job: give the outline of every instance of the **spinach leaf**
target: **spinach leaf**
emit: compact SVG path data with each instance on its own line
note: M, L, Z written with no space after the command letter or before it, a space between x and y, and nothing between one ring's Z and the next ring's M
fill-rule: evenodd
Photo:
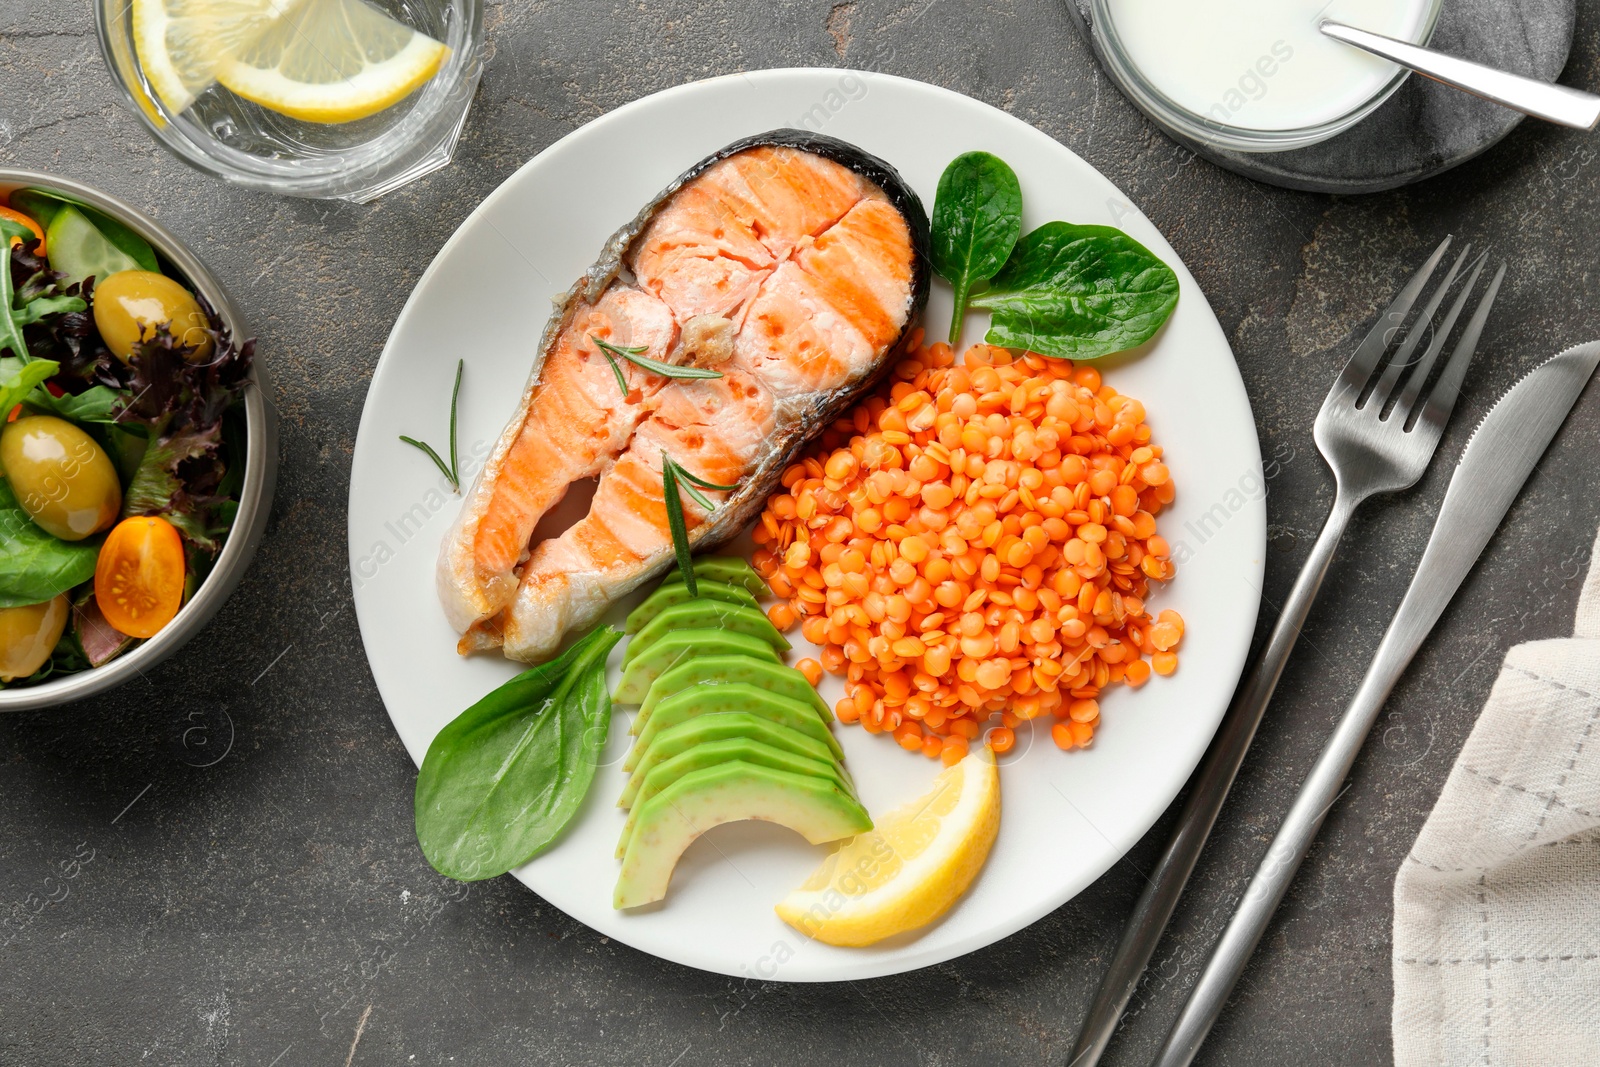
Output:
M430 864L443 875L465 881L491 878L517 867L548 847L574 815L589 788L609 729L611 703L605 675L606 658L623 635L612 627L598 627L556 659L519 675L473 705L445 727L431 743L419 773L415 799L415 820L419 843Z
M6 358L0 360L0 423L9 418L10 412L47 379L59 371L59 365L53 361L37 360L24 364L20 359ZM39 387L38 391L49 393Z
M34 524L18 502L7 480L0 478L0 609L42 603L93 578L100 542L66 542L53 537Z
M990 343L1061 358L1092 359L1140 345L1156 333L1177 304L1179 285L1175 273L1146 248L1121 231L1112 227L1050 222L1024 236L987 291L973 298L970 304L992 311L991 327L985 339Z
M938 184L932 218L931 258L934 271L952 283L956 294L949 343L956 344L973 284L992 278L1005 264L1021 232L1022 196L1017 176L1005 162L987 152L969 152L955 158L944 171Z

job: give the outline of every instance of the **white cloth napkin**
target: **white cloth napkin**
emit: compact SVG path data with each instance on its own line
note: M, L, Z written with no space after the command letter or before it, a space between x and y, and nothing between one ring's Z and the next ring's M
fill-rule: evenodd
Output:
M1393 1040L1397 1067L1456 1067L1467 1064L1566 1067L1600 1064L1600 547L1598 541L1579 606L1574 638L1525 643L1511 649L1487 702L1395 884Z

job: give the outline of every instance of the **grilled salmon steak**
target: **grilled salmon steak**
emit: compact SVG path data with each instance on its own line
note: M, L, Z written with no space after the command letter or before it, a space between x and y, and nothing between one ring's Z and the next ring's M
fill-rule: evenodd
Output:
M529 383L442 546L437 575L439 595L464 653L500 647L508 658L535 663L554 654L569 630L590 625L614 602L665 570L674 559L662 484L663 454L701 479L736 488L703 493L718 507L708 514L686 496L682 500L692 548L707 548L736 534L758 510L795 454L872 386L901 348L926 300L928 223L921 203L890 166L838 140L786 129L737 142L696 165L609 241L606 254L561 301L540 342ZM535 527L573 483L598 477L588 514L557 537L534 542ZM680 379L656 374L601 348L597 341L664 363L718 371L719 378Z

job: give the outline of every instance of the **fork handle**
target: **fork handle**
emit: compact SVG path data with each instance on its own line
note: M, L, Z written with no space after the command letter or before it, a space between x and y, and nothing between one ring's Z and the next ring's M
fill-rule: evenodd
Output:
M1285 603L1267 644L1245 682L1239 687L1207 754L1191 781L1192 789L1166 849L1137 902L1069 1059L1069 1067L1093 1067L1103 1054L1156 949L1226 799L1302 629L1352 515L1361 500L1340 490L1323 528Z
M1389 695L1449 599L1452 587L1424 621L1428 609L1414 610L1410 594L1394 618L1360 686L1302 787L1204 968L1152 1067L1188 1067L1219 1015L1294 878L1329 811L1340 796L1356 760Z

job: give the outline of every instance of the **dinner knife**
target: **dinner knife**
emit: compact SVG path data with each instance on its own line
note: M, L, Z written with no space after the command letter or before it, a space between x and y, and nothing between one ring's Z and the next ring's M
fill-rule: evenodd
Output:
M1388 695L1474 565L1600 363L1599 340L1568 349L1531 371L1495 404L1469 440L1450 483L1420 565L1362 683L1300 791L1156 1059L1155 1067L1187 1067L1212 1027L1342 787Z

